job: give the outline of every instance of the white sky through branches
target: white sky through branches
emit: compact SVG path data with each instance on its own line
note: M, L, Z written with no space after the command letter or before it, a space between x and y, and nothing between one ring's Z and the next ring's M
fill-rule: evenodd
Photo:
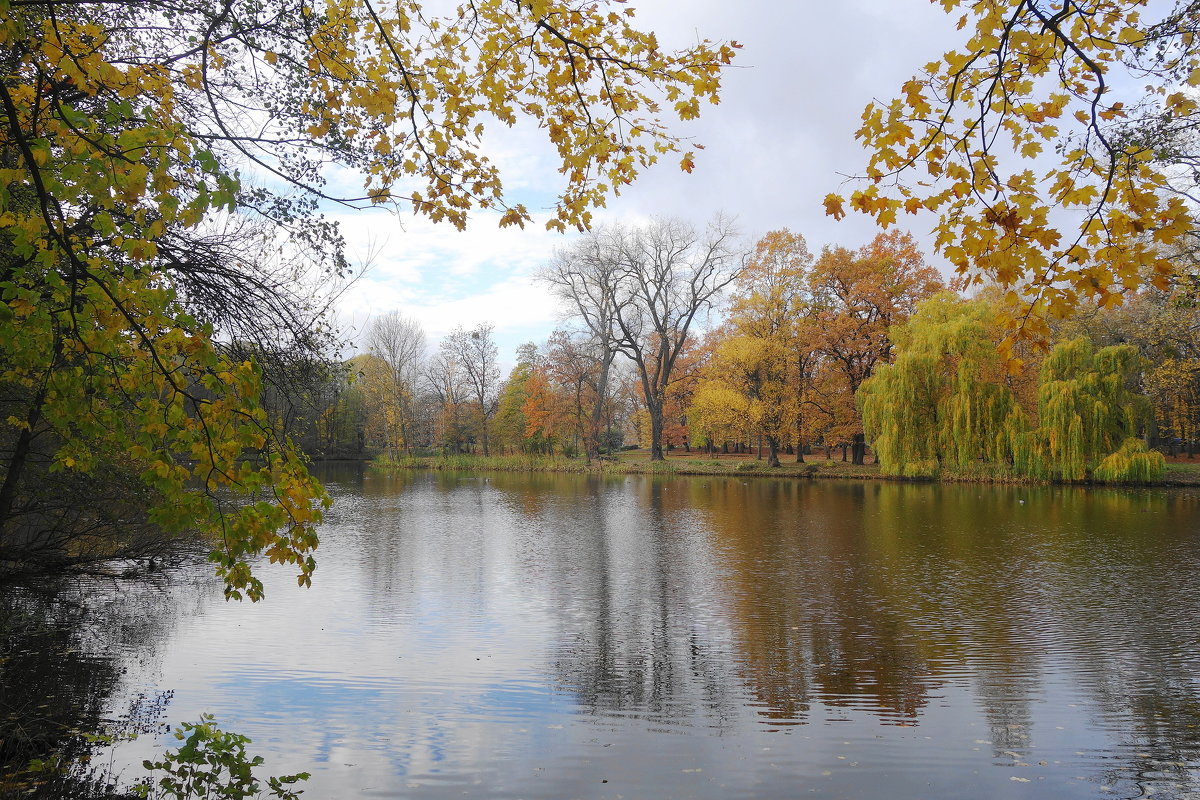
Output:
M902 82L963 39L950 18L929 0L632 0L640 27L654 30L665 47L682 46L697 38L737 40L743 47L726 77L720 106L703 106L701 119L674 129L704 145L691 175L678 170L677 156L657 165L596 213L597 221L634 223L654 215L676 216L701 226L719 210L736 217L748 243L767 231L785 226L804 235L814 253L828 243L858 248L877 232L872 221L855 214L838 223L824 215L821 201L828 192L843 190L843 175L860 173L867 159L853 136L866 103L896 95ZM453 328L489 321L495 325L502 363L511 365L515 348L524 341L542 342L560 321L559 309L532 276L557 248L571 243L572 236L546 232L536 210L548 207L560 183L551 152L534 127L500 131L493 155L505 169L511 201L523 202L535 213L535 224L524 229L497 229L498 214L476 214L465 233L408 215L380 211L337 213L352 262L370 262L370 268L345 292L338 306L338 323L355 338L373 316L396 310L421 322L432 345ZM908 217L900 225L927 242L931 217Z

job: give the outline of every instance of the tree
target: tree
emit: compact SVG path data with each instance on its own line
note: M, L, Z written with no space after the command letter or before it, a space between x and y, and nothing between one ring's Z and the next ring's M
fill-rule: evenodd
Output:
M600 390L606 387L612 356L590 334L574 335L568 331L559 329L552 333L547 343L545 366L547 374L562 390L569 400L570 414L573 421L571 427L575 436L583 440L585 462L590 463L592 457L599 455L601 414L604 408L604 399Z
M1154 406L1155 436L1162 438L1168 452L1173 454L1180 443L1191 457L1200 432L1200 311L1193 281L1194 267L1182 253L1171 285L1166 291L1147 286L1117 308L1086 308L1057 327L1057 335L1065 340L1085 336L1099 346L1128 343L1135 346L1147 365L1141 385Z
M721 443L740 439L745 432L746 421L750 417L746 394L720 380L706 380L702 377L688 410L689 429L696 446L711 449Z
M778 467L781 444L793 429L796 416L795 395L790 381L788 354L778 339L756 336L736 330L730 335L721 337L715 345L712 356L705 365L688 413L689 422L696 416L698 434L711 441L718 434L723 440L733 431L747 429L766 439L769 448L768 466Z
M565 446L566 435L570 430L570 421L569 401L559 386L554 385L545 362L543 361L534 366L527 384L527 396L522 409L526 422L525 435L528 448L533 452L552 455L556 445Z
M893 330L897 355L894 363L881 365L874 375L863 383L857 398L862 411L864 428L885 476L934 477L947 467L967 474L980 460L989 468L1005 475L1009 470L1018 441L1030 426L995 345L1001 336L993 306L985 299L965 301L947 292L924 301L911 319Z
M767 439L770 450L769 463L777 467L779 446L787 439L795 443L798 461L802 461L806 428L806 412L811 404L817 357L814 332L810 325L813 308L809 273L813 259L802 236L783 229L770 232L760 239L737 282L728 316L735 332L746 340L737 351L742 354L740 375L753 378L749 384L743 383L743 391L766 402L761 414L756 415L760 431Z
M540 274L540 278L570 310L571 315L579 319L590 334L596 362L594 399L585 441L585 456L588 460L599 455L601 418L608 396L608 381L614 359L619 350L620 332L617 322L618 309L632 300L632 295L622 288L622 265L619 259L613 257L614 236L619 236L618 231L599 229L587 233L571 248L557 251L553 260Z
M517 347L517 362L500 388L494 427L496 443L511 450L526 449L526 435L527 421L524 410L524 406L529 395L529 382L538 360L537 346L530 342Z
M468 331L460 327L449 335L443 343L460 369L466 396L470 399L477 429L481 438L484 456L490 455L489 438L489 424L496 412L500 375L497 362L498 350L492 335L495 326L489 323L482 323Z
M1045 480L1147 481L1161 476L1165 463L1160 453L1150 452L1138 437L1148 417L1149 403L1133 389L1140 358L1132 345L1117 345L1095 349L1086 337L1056 344L1041 366L1037 379L1036 407L1029 408L1020 380L1014 378L996 345L1003 332L994 303L987 297L966 302L945 293L922 303L916 315L895 331L897 358L864 383L859 395L865 425L885 474L934 477L947 467L961 474L1020 475Z
M398 445L411 452L413 434L414 400L416 382L423 365L425 349L425 332L416 321L404 317L397 312L392 312L373 320L367 330L366 341L369 352L377 357L381 370L374 370L371 374L383 380L384 402L379 409L383 415L386 439L385 445L393 455Z
M853 463L863 464L865 447L860 421L853 412L855 396L860 385L871 376L877 366L891 361L892 351L889 328L907 319L913 312L918 302L944 288L937 271L926 264L911 234L895 231L879 235L856 253L840 247L826 249L813 267L810 280L818 338L815 344L841 379L845 401L840 405L852 413L842 417L845 437L853 443Z
M687 345L691 328L697 315L710 307L721 291L739 276L743 261L736 249L736 235L730 222L718 216L702 234L679 220L659 220L643 228L623 231L614 237L610 257L621 265L620 283L629 300L616 305L616 322L620 332L619 348L636 366L650 423L650 460L663 460L663 413L676 362Z
M1066 317L1086 297L1106 307L1119 303L1121 294L1148 280L1163 288L1173 268L1167 245L1181 245L1195 224L1186 199L1196 182L1194 145L1200 110L1194 89L1200 85L1200 41L1194 27L1200 3L1182 0L1157 21L1148 16L1155 10L1142 0L1092 0L1055 4L1024 0L986 2L944 1L948 13L963 12L959 27L970 32L965 49L949 52L903 85L901 98L867 107L858 134L871 153L865 176L870 183L850 196L850 207L875 217L886 228L901 213L936 212L936 249L974 283L993 281L1008 289L1005 325L1044 342L1050 332L1042 315ZM829 214L843 216L844 199L834 194L825 199ZM1012 336L1001 344L1011 354Z
M1094 477L1110 481L1148 481L1160 477L1166 466L1162 453L1148 451L1140 436L1150 416L1150 403L1131 386L1141 366L1138 351L1133 345L1115 345L1096 350L1088 339L1080 338L1054 346L1041 368L1038 395L1038 427L1025 436L1018 447L1015 462L1019 472L1041 478L1081 481Z
M231 597L263 594L249 562L258 553L297 565L301 584L314 570L315 525L327 499L289 443L272 428L260 403L261 369L214 344L237 334L220 309L233 307L246 286L272 297L289 283L257 282L262 258L245 259L212 246L208 232L223 218L260 218L274 237L253 251L300 253L334 274L346 268L337 231L315 214L318 202L395 203L461 227L473 208L501 208L503 225L526 222L527 210L506 200L501 174L482 152L488 125L532 118L560 156L565 181L549 227L586 226L591 208L679 143L657 116L660 95L679 119L694 117L702 100L715 100L734 46L704 42L677 54L660 51L653 35L635 30L628 16L551 0L523 4L469 3L446 18L433 18L418 0L404 0L386 9L366 0L187 3L171 0L107 3L0 0L0 298L0 390L7 422L0 440L0 545L6 561L24 558L21 543L36 533L46 501L36 490L46 475L83 484L109 466L136 477L151 494L149 521L166 530L198 527L214 539L213 559ZM365 178L361 197L333 198L323 185L323 168L331 162L350 168ZM228 489L260 500L233 508L221 498ZM281 191L251 183L253 173Z
M426 364L425 378L435 404L434 434L433 439L447 451L452 449L455 454L464 452L467 443L474 438L474 432L465 407L468 401L469 393L465 371L456 348L450 338L446 337L440 343L437 351Z

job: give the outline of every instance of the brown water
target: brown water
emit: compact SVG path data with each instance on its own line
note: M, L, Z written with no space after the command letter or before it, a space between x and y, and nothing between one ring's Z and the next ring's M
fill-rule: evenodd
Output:
M76 596L98 628L73 643L110 715L129 707L130 697L174 690L165 717L171 725L213 712L225 728L249 735L272 773L310 770L306 798L1063 798L1200 797L1200 495L1187 491L1028 488L722 479L589 478L578 476L376 474L342 470L328 475L338 502L325 525L313 589L297 590L288 571L264 566L269 599L258 605L224 603L205 565L161 585L87 584ZM131 782L142 759L173 740L149 735L102 755Z

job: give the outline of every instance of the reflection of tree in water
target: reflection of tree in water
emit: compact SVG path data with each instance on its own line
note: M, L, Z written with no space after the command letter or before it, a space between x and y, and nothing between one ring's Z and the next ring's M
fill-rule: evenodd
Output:
M1071 621L1070 635L1065 637L1080 685L1093 698L1096 726L1114 733L1118 741L1095 779L1115 789L1119 796L1142 796L1150 792L1180 797L1200 794L1195 765L1200 764L1200 609L1195 602L1194 587L1200 584L1200 543L1194 527L1200 505L1194 493L1143 492L1138 494L1105 492L1078 512L1081 523L1061 545L1060 569L1054 580L1058 611Z
M636 502L631 502L626 489L609 492L594 484L596 502L575 505L576 513L563 506L551 527L565 534L542 558L549 572L545 580L556 592L554 610L561 631L552 669L559 683L592 713L640 716L659 724L725 726L739 703L737 678L720 621L711 569L712 558L703 529L693 524L687 497L680 483L635 479Z
M1148 788L1160 796L1193 797L1200 793L1200 782L1196 775L1196 766L1200 761L1200 698L1194 686L1185 686L1167 679L1154 687L1138 687L1132 697L1126 696L1104 709L1107 716L1116 717L1122 728L1130 728L1120 744L1121 762L1102 770L1099 780L1105 785L1119 787L1123 796L1149 796Z
M0 795L36 798L106 798L114 788L104 770L93 770L88 763L99 747L86 736L101 733L126 737L156 730L170 693L134 698L127 712L112 718L108 712L122 692L132 656L141 658L140 670L186 608L170 602L164 587L146 580L124 581L89 578L57 582L37 589L10 586L0 592ZM30 762L43 762L49 769L31 772Z
M1200 651L1200 610L1189 588L1200 584L1200 545L1194 525L1200 506L1194 494L1105 490L941 487L886 485L878 489L878 513L872 514L879 549L893 548L896 582L922 587L904 613L949 642L953 660L969 674L989 727L994 754L1000 761L1023 759L1036 749L1033 705L1050 689L1042 685L1042 674L1070 675L1072 688L1090 698L1095 724L1120 743L1099 755L1104 765L1096 779L1127 796L1140 796L1145 788L1175 796L1191 795L1199 787L1192 773L1200 759L1200 687L1195 658Z
M47 774L28 769L33 760L51 763L76 763L88 753L88 745L74 730L98 731L102 725L102 715L121 678L119 667L112 659L87 655L81 645L79 632L89 612L81 605L11 590L0 596L0 795L54 797L79 795L82 790L104 788L91 776L80 776L77 771L68 777L47 780Z
M1090 750L1090 776L1134 793L1138 782L1178 796L1197 791L1188 766L1200 763L1196 653L1200 653L1200 611L1186 589L1200 584L1200 548L1194 529L1198 502L1183 503L1177 495L1059 489L696 479L686 481L499 475L483 479L421 478L421 493L408 492L402 504L411 526L430 526L419 504L431 502L447 546L424 530L390 538L364 534L379 581L453 581L456 590L478 593L478 569L504 574L492 589L522 591L523 609L551 615L558 632L550 667L561 686L598 715L640 716L666 728L672 723L724 726L748 703L772 726L864 711L883 723L918 724L943 688L973 697L998 764L1062 757L1035 754L1061 744L1043 727L1058 703L1077 699L1115 743L1111 751ZM465 506L437 505L433 499L462 483L475 494ZM471 521L477 505L491 522ZM421 560L405 548L424 548ZM1098 775L1096 762L1113 767ZM487 597L468 598L486 608Z
M724 572L745 680L763 706L762 716L780 722L806 720L815 701L826 707L870 710L886 722L912 721L927 702L932 680L926 644L899 611L903 606L894 595L905 589L877 575L862 529L863 484L815 487L795 481L715 482L693 498L712 525L724 559Z

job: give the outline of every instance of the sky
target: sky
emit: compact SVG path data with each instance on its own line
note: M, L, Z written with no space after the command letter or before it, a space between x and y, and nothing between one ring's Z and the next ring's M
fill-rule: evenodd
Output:
M674 126L674 131L704 145L690 174L678 170L676 156L652 168L595 214L598 223L638 224L654 216L678 217L701 227L719 211L735 218L748 247L762 234L785 226L804 235L813 253L828 245L863 246L879 231L866 216L853 214L839 222L825 216L822 201L827 193L853 191L845 176L862 173L867 155L853 137L863 109L872 99L889 100L920 67L961 43L965 34L955 30L954 20L928 0L630 0L642 28L654 30L664 46L684 46L698 39L735 40L743 45L732 69L726 72L720 105L703 107L700 120ZM558 248L569 246L576 236L547 232L537 208L548 208L561 185L552 150L533 127L507 134L496 150L512 196L535 212L535 225L499 230L497 214L477 213L465 233L409 215L382 211L336 213L353 262L368 265L337 301L337 321L358 350L371 319L395 310L423 325L431 347L454 328L493 323L502 364L512 365L516 346L528 341L541 343L564 320L560 307L533 277ZM926 243L933 218L914 216L900 222Z

